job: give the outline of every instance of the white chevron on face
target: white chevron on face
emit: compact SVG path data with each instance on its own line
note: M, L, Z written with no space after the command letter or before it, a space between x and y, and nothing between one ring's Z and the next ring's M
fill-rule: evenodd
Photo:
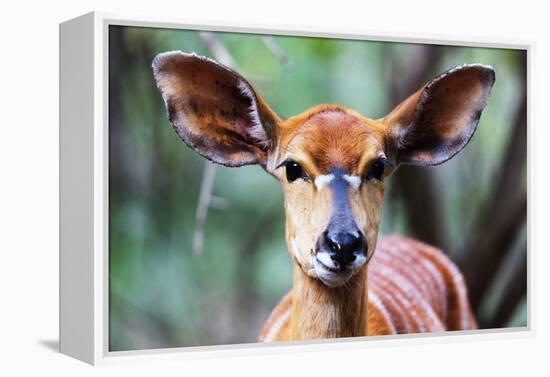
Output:
M320 190L324 187L328 185L335 177L333 174L330 174L326 175L319 175L315 180L315 184L318 190Z
M356 190L360 187L361 183L361 178L358 176L354 176L345 174L343 177L350 185L350 186Z

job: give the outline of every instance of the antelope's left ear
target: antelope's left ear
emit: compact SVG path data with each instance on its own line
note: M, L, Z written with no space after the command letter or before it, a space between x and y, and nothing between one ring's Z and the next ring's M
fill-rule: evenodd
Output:
M388 151L395 163L406 163L422 165L435 165L443 163L451 158L464 148L474 134L481 114L487 103L489 95L495 79L495 73L492 67L478 64L467 64L452 69L438 76L398 105L394 110L385 117L381 119L388 127L387 137Z

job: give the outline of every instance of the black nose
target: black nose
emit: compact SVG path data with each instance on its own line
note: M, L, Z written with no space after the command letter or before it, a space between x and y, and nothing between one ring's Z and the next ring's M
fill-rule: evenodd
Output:
M360 253L364 253L367 243L362 234L358 231L352 232L339 232L337 233L325 232L324 237L325 251L328 252L332 260L341 268L350 265Z

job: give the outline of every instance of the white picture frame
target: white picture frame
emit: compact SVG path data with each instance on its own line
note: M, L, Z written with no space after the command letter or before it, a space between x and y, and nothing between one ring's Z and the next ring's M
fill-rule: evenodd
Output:
M108 351L108 185L108 29L110 25L120 25L165 28L258 33L281 35L332 37L393 42L434 43L438 44L521 49L527 51L528 107L528 145L531 145L531 87L534 41L489 40L482 38L439 37L412 33L365 33L359 30L302 28L294 30L277 25L210 24L187 20L153 18L93 12L60 24L60 352L91 364L107 364L131 361L255 355L277 352L285 352L376 347L395 342L424 343L534 336L533 299L533 253L528 247L528 325L524 328L467 331L467 332L418 334L393 336L298 342L279 344L263 344L259 343L113 352ZM528 147L528 168L531 151ZM528 200L528 215L531 205Z

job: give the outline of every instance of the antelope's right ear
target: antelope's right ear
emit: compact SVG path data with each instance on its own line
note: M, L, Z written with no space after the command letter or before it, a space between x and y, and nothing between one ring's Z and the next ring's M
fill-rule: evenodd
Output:
M204 157L216 163L233 167L259 163L265 167L268 155L273 146L276 135L279 118L265 103L244 78L232 70L206 57L176 51L158 54L152 63L155 80L164 100L170 122L181 139L190 147Z

